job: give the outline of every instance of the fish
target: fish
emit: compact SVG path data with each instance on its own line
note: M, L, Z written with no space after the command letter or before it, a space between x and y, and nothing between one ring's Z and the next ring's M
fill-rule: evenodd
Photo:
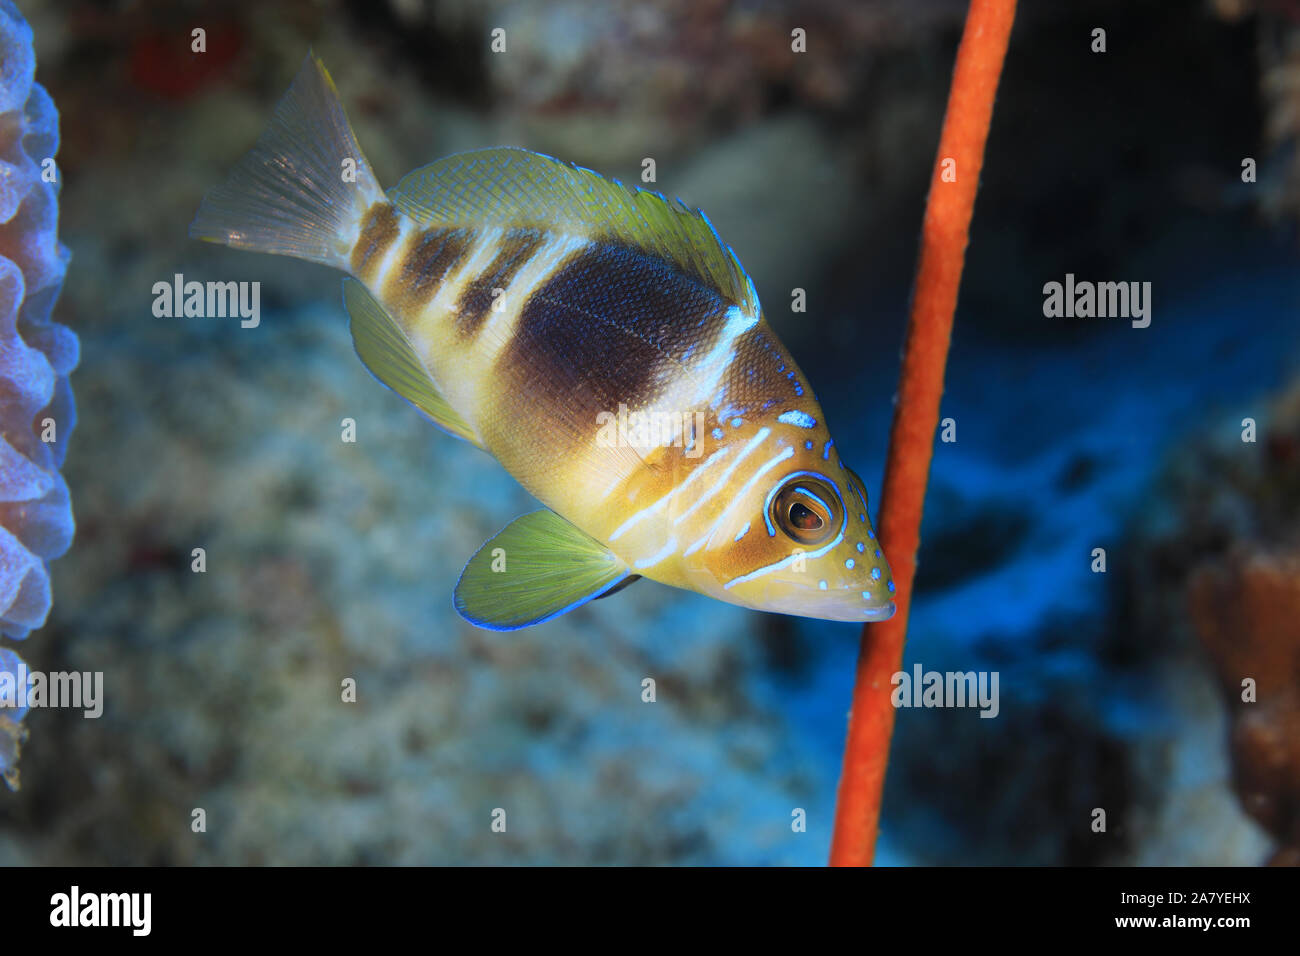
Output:
M385 192L361 150L324 63L310 51L260 137L221 184L203 196L189 236L244 250L294 257L340 270L355 351L371 373L444 431L489 452L544 507L512 521L471 556L452 592L460 616L478 627L507 631L542 623L645 578L755 610L844 622L880 621L893 615L895 583L870 520L864 482L842 462L810 384L764 316L753 282L702 211L579 166L513 146L457 153L412 171Z

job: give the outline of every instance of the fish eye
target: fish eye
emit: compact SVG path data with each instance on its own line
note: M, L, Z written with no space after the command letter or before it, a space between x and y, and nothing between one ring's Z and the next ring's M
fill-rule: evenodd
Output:
M802 502L796 501L790 505L788 516L790 525L803 531L815 532L820 530L824 525L824 521L818 514L807 507Z
M787 536L804 545L819 545L830 537L837 522L838 495L826 482L805 476L798 476L786 483L773 497L771 507L771 520Z

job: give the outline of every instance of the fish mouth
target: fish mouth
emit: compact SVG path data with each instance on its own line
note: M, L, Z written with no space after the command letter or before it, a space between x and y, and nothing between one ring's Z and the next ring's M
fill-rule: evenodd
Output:
M895 602L891 601L886 605L881 607L867 608L862 609L862 615L861 620L865 623L880 622L893 617L897 609Z
M882 603L864 599L855 592L846 590L841 599L827 602L814 614L828 619L856 623L875 623L884 621L893 617L898 609L894 600L887 600Z
M780 604L760 606L765 610L830 621L861 624L881 622L893 617L897 610L896 602L892 601L882 604L870 604L860 599L858 602L844 601L823 601L815 603L807 603L801 602L794 606Z

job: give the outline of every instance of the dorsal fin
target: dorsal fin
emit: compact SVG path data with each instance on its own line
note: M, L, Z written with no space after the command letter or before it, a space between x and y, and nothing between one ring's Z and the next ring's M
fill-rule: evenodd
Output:
M503 147L465 152L447 157L408 173L389 193L389 198L405 214L425 224L528 227L619 241L675 264L684 274L694 277L749 314L758 314L757 294L747 274L701 210L692 210L681 202L608 179L591 170L520 148Z

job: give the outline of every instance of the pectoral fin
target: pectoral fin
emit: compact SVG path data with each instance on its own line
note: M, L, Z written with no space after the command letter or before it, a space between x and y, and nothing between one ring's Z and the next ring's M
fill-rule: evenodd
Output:
M485 543L468 562L454 591L455 608L466 620L478 626L496 630L514 630L550 620L608 592L631 574L629 567L601 543L551 511L543 510L521 516Z

